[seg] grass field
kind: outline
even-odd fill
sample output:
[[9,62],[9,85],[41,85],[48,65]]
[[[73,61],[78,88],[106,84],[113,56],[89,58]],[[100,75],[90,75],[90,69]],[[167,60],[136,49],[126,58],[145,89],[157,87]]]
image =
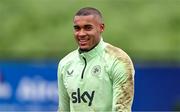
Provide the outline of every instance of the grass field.
[[135,60],[158,60],[162,61],[166,60],[171,61],[180,61],[180,0],[160,0],[156,1],[154,0],[150,1],[146,0],[93,0],[89,1],[81,0],[0,0],[0,59],[17,59],[38,58],[42,59],[51,58],[59,59],[66,55],[69,52],[76,48],[76,45],[74,41],[73,36],[72,19],[74,14],[78,9],[82,7],[89,6],[95,7],[101,10],[103,14],[106,27],[105,31],[103,35],[104,40],[110,43],[123,49]]

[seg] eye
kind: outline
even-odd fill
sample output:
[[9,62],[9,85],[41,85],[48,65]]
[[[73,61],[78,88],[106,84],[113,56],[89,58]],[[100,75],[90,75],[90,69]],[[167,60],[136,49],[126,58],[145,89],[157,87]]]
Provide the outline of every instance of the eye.
[[80,27],[78,26],[74,26],[74,30],[77,31],[81,30],[80,29]]
[[86,31],[89,31],[93,29],[92,25],[85,25],[84,28]]

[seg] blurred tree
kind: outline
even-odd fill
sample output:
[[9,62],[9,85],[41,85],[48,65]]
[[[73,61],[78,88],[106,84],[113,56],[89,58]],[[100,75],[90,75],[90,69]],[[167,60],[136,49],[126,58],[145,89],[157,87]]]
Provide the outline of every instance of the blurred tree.
[[152,1],[130,0],[126,1],[110,0],[87,1],[79,0],[76,1],[72,0],[61,0],[63,1],[55,0],[1,0],[0,3],[0,53],[0,58],[18,58],[22,59],[33,58],[60,58],[72,50],[76,48],[76,45],[73,38],[73,34],[72,21],[74,13],[81,7],[90,6],[95,7],[101,10],[103,14],[106,27],[104,34],[103,33],[104,40],[109,42],[125,50],[133,59],[140,60],[153,60],[180,61],[180,14],[180,1],[174,0],[171,1],[167,0]]

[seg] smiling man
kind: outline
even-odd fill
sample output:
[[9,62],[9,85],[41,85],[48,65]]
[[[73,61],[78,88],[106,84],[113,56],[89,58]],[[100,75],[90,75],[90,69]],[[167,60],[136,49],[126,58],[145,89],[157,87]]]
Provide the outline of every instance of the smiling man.
[[127,54],[122,50],[109,44],[104,42],[101,35],[104,30],[104,24],[102,20],[102,16],[100,12],[96,9],[91,7],[86,7],[79,10],[75,15],[73,20],[74,26],[74,36],[76,41],[78,45],[78,49],[73,51],[63,58],[60,62],[58,68],[58,77],[59,99],[59,111],[63,112],[64,111],[74,111],[91,112],[120,111],[126,112],[131,111],[131,109],[134,93],[134,69],[133,64],[131,60]]
[[90,13],[91,12],[84,13],[80,12],[76,14],[76,16],[74,18],[74,32],[75,38],[80,48],[80,50],[85,51],[91,50],[94,47],[100,42],[101,36],[102,31],[103,33],[104,27],[104,23],[103,25],[102,20],[101,15],[100,17],[97,11],[96,14],[94,10],[94,12],[92,11],[91,13],[94,13],[94,15],[90,15]]

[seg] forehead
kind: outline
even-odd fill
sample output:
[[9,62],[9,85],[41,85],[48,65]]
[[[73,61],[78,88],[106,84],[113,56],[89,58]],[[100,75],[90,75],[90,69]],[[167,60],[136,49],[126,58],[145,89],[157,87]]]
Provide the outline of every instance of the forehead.
[[81,25],[86,24],[94,24],[98,23],[98,17],[94,15],[89,15],[85,16],[75,16],[74,19],[74,24],[78,25],[83,24]]

